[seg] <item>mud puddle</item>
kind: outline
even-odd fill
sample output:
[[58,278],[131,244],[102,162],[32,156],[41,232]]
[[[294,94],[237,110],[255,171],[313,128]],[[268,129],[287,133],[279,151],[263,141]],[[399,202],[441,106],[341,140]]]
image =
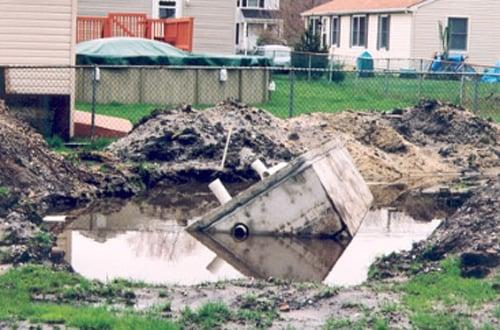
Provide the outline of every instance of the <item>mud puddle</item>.
[[[215,205],[208,192],[194,196],[187,192],[183,197],[166,199],[158,195],[148,200],[136,200],[118,203],[113,201],[90,212],[79,216],[67,226],[58,237],[58,247],[65,252],[65,258],[77,272],[88,278],[105,281],[120,278],[156,284],[170,284],[190,285],[249,277],[262,278],[274,277],[294,280],[322,282],[332,285],[354,285],[363,282],[367,277],[369,266],[377,257],[399,251],[411,249],[412,244],[428,237],[439,224],[441,220],[418,221],[406,214],[389,209],[380,209],[369,213],[355,238],[351,242],[328,240],[251,236],[240,242],[229,235],[193,236],[185,231],[185,219],[198,217]],[[191,203],[183,203],[186,198],[192,199]]]

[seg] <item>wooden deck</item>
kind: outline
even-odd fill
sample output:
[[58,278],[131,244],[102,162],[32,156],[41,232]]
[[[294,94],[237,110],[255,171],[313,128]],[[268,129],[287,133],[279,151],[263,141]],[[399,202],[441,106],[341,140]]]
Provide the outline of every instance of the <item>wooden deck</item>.
[[193,34],[194,18],[190,17],[177,18],[173,19],[149,19],[146,14],[114,13],[110,13],[107,17],[85,16],[81,16],[77,17],[77,43],[96,39],[114,37],[134,37],[152,39],[168,43],[180,49],[187,51],[192,51],[193,47]]

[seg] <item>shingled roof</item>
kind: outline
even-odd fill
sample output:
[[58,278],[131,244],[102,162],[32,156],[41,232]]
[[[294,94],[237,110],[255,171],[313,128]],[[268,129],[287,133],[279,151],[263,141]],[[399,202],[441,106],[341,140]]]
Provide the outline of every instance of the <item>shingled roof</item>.
[[355,13],[370,12],[374,11],[381,12],[388,11],[386,12],[402,11],[406,10],[420,3],[427,1],[428,0],[333,0],[333,1],[320,5],[302,13],[304,16],[333,14],[342,13]]

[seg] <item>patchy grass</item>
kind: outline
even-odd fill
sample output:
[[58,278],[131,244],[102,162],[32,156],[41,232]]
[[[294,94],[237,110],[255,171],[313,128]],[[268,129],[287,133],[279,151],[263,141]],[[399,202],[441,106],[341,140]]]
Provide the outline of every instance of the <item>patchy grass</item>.
[[94,294],[114,296],[118,290],[122,289],[118,284],[107,286],[85,279],[78,275],[62,271],[55,271],[42,266],[30,265],[12,269],[0,277],[0,321],[6,321],[14,324],[19,321],[26,320],[33,323],[63,324],[69,327],[85,329],[179,329],[179,325],[167,320],[159,319],[134,313],[129,311],[118,311],[103,307],[94,307],[84,304],[71,306],[63,303],[55,303],[37,302],[32,299],[34,295],[42,297],[56,296],[58,302],[71,298],[73,303],[83,297]]
[[[418,275],[411,279],[400,287],[403,294],[402,301],[404,305],[411,313],[410,319],[412,324],[417,328],[428,329],[435,329],[472,328],[472,324],[465,314],[460,313],[461,308],[464,313],[468,313],[492,301],[497,298],[498,294],[495,290],[491,280],[483,280],[471,278],[464,278],[460,276],[459,260],[455,259],[447,259],[442,262],[443,271],[438,272],[434,272]],[[498,278],[492,281],[498,282]]]
[[9,196],[10,194],[10,190],[9,188],[4,186],[0,186],[0,198],[4,198]]
[[186,307],[182,313],[181,322],[182,326],[188,328],[192,327],[205,329],[209,330],[220,326],[231,319],[231,312],[225,304],[221,302],[212,302],[204,305],[199,308],[195,311],[190,309],[192,308]]
[[237,309],[231,309],[222,302],[209,302],[194,310],[186,306],[178,318],[172,319],[172,306],[169,300],[147,310],[139,312],[124,306],[120,307],[120,302],[126,304],[135,302],[134,288],[147,285],[143,283],[133,283],[122,280],[113,281],[108,284],[88,280],[77,274],[55,270],[39,265],[27,265],[11,269],[0,277],[0,322],[6,322],[14,327],[21,321],[27,321],[33,324],[49,324],[82,329],[179,329],[183,328],[204,329],[218,328],[229,322],[236,322],[240,324],[250,324],[257,328],[266,328],[271,326],[278,313],[270,302],[248,296],[248,305]]
[[369,329],[384,330],[389,329],[388,322],[384,318],[380,318],[367,316],[364,316],[356,320],[346,319],[337,319],[333,318],[327,321],[323,328],[325,330],[330,330],[341,329],[352,330],[350,329],[359,330]]

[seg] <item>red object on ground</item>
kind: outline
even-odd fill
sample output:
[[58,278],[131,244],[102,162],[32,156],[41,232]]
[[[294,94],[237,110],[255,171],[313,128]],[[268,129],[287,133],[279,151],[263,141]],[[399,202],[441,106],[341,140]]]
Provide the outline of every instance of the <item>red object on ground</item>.
[[[133,126],[131,122],[125,119],[115,117],[100,115],[96,115],[95,120],[95,135],[99,137],[113,137],[119,138],[127,135],[132,130]],[[91,113],[80,111],[74,111],[73,117],[74,129],[74,133],[75,137],[91,137]]]
[[77,43],[90,40],[113,37],[135,37],[152,39],[165,42],[185,51],[192,51],[193,47],[193,35],[194,17],[189,17],[170,19],[149,19],[146,14],[116,13],[111,13],[106,17],[81,16],[77,17]]

